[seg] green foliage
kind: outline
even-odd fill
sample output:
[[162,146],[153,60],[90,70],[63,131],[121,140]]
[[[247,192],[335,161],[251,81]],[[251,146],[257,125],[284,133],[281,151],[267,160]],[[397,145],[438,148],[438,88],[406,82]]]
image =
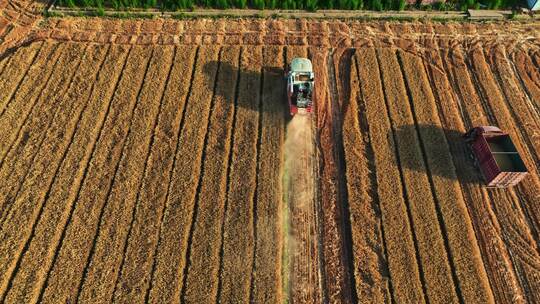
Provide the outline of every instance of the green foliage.
[[371,0],[371,9],[377,11],[382,11],[384,8],[383,4],[381,0]]
[[[192,9],[196,7],[215,8],[221,9],[236,8],[242,9],[247,8],[260,9],[298,9],[312,11],[316,11],[320,9],[359,10],[366,9],[378,11],[391,10],[402,11],[408,9],[407,0],[57,0],[58,6],[71,7],[90,7],[96,9],[97,14],[104,14],[105,8],[119,10],[124,10],[128,11],[133,8],[143,8],[147,9],[152,8],[159,8],[165,11],[170,11]],[[490,9],[514,8],[519,0],[437,0],[432,4],[422,5],[420,0],[417,3],[414,7],[418,9],[443,11],[459,9],[464,10],[472,8],[486,7]]]
[[251,4],[250,6],[257,9],[261,9],[261,10],[265,8],[265,1],[263,0],[252,0]]
[[313,11],[313,12],[317,10],[318,8],[318,0],[307,0],[306,2],[306,6],[305,8],[309,11]]

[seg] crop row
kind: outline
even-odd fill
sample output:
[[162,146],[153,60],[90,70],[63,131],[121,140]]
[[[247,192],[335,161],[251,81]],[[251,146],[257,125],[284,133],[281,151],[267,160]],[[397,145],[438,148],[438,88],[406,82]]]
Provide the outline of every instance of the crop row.
[[[92,153],[104,122],[111,98],[121,70],[113,68],[117,65],[123,65],[127,54],[123,47],[111,47],[95,82],[94,88],[89,97],[86,107],[83,112],[69,148],[59,168],[53,181],[48,190],[48,197],[42,198],[43,210],[36,224],[28,249],[24,252],[20,264],[20,272],[16,274],[13,282],[18,285],[25,286],[29,290],[21,290],[19,294],[30,293],[36,298],[42,288],[48,271],[53,261],[55,252],[61,238],[62,232],[66,224],[78,190],[81,184]],[[93,79],[88,79],[85,83],[89,83]]]
[[[282,74],[284,49],[280,47],[200,47],[139,47],[38,43],[16,53],[5,64],[4,74],[20,70],[25,75],[15,84],[0,81],[0,85],[15,92],[0,117],[15,127],[2,138],[6,153],[0,172],[6,178],[2,181],[3,209],[0,252],[2,256],[1,299],[10,302],[60,301],[103,302],[131,302],[184,300],[203,302],[215,297],[225,302],[244,301],[278,302],[282,300],[281,285],[281,227],[281,166],[285,124]],[[11,66],[15,59],[27,64],[22,67]],[[46,83],[34,91],[29,90],[43,79]],[[29,105],[21,101],[28,96]]]
[[[44,140],[46,131],[56,112],[53,106],[62,95],[69,84],[72,74],[68,68],[74,69],[79,61],[73,59],[78,47],[73,46],[62,53],[58,61],[64,68],[56,69],[51,78],[51,90],[41,95],[28,119],[30,124],[24,125],[16,142],[7,155],[0,169],[0,173],[3,182],[0,200],[6,204],[3,215],[1,229],[3,241],[0,248],[1,259],[0,270],[3,275],[1,292],[3,295],[8,285],[9,277],[15,266],[15,258],[24,246],[24,233],[28,233],[28,229],[20,229],[19,227],[31,228],[20,224],[29,222],[33,212],[24,213],[19,217],[19,203],[24,205],[33,202],[19,202],[15,201],[22,183],[26,176],[37,152]],[[33,128],[43,132],[31,132]],[[47,111],[42,114],[40,110]]]
[[[345,154],[347,190],[349,205],[352,239],[352,250],[354,273],[356,280],[356,293],[360,303],[371,301],[381,303],[390,301],[389,286],[389,278],[387,272],[386,250],[382,232],[382,222],[380,216],[380,203],[377,191],[378,182],[375,175],[375,159],[373,148],[370,144],[371,128],[367,123],[366,99],[374,95],[366,92],[366,98],[360,89],[357,56],[352,59],[350,82],[350,99],[344,109],[343,128],[343,143]],[[359,280],[360,277],[370,278],[367,280]],[[382,264],[383,270],[379,270]]]
[[209,127],[204,150],[205,157],[200,185],[197,196],[197,212],[194,220],[185,290],[185,300],[192,303],[201,302],[205,299],[216,299],[218,292],[218,274],[220,266],[220,248],[222,232],[222,220],[225,209],[226,194],[227,176],[229,164],[229,157],[235,110],[235,96],[239,65],[240,47],[228,47],[221,50],[218,74],[216,82]]
[[[396,139],[392,132],[391,122],[386,103],[377,55],[374,49],[367,49],[361,48],[355,56],[362,98],[366,111],[366,118],[369,123],[369,136],[374,155],[375,172],[377,183],[377,194],[382,215],[382,224],[384,231],[383,237],[386,246],[387,258],[394,300],[398,302],[405,302],[420,303],[424,301],[424,297],[416,255],[410,219],[407,215],[408,214],[401,174],[398,165],[398,158],[396,152]],[[355,220],[351,219],[353,234],[361,227],[355,227]],[[358,275],[355,280],[359,280]],[[361,290],[357,293],[362,294]]]
[[[427,161],[427,167],[430,174],[430,180],[437,204],[438,212],[442,218],[442,226],[448,242],[446,249],[450,257],[456,282],[459,286],[461,296],[465,302],[489,302],[490,298],[487,280],[477,246],[474,233],[458,182],[449,147],[440,120],[434,94],[430,85],[422,60],[418,57],[403,52],[399,52],[402,67],[412,99],[415,120],[422,143],[423,148]],[[462,260],[463,255],[470,258]]]
[[[93,83],[108,50],[106,47],[96,47],[92,46],[86,50],[67,90],[56,104],[59,110],[52,119],[52,123],[46,131],[44,140],[35,157],[35,161],[29,169],[29,173],[23,183],[9,215],[6,221],[11,225],[15,223],[17,227],[26,227],[30,229],[35,226],[47,195],[64,157],[72,142],[75,131],[93,88],[93,86],[88,86],[87,82]],[[20,260],[27,267],[17,273],[17,277],[13,280],[12,284],[15,288],[11,289],[6,299],[9,303],[18,301],[27,302],[34,299],[39,295],[35,289],[36,284],[34,267],[41,264],[35,264],[38,260],[30,259]],[[18,233],[22,233],[24,244],[28,243],[30,236],[30,230],[18,229]],[[20,258],[21,253],[17,252],[13,257]],[[78,100],[82,102],[73,102]]]
[[[152,49],[134,48],[129,55],[123,76],[118,83],[118,89],[112,99],[108,115],[103,126],[103,131],[100,135],[82,183],[74,200],[74,205],[71,209],[69,217],[61,237],[61,242],[56,250],[54,260],[47,277],[45,289],[42,297],[43,301],[62,302],[76,299],[79,283],[91,250],[94,238],[98,230],[100,218],[109,193],[120,161],[138,99],[138,95],[145,75],[146,70],[139,67],[147,65],[152,54]],[[78,252],[76,256],[72,256],[72,252]]]
[[[500,229],[497,219],[493,217],[491,212],[484,207],[491,201],[486,191],[470,182],[478,179],[478,175],[471,171],[470,164],[467,160],[467,148],[463,145],[460,147],[454,146],[453,154],[458,174],[461,178],[466,200],[481,252],[484,259],[484,263],[493,293],[494,298],[496,302],[509,303],[514,299],[522,299],[523,295],[518,284],[509,259],[508,252],[503,243],[499,233]],[[450,52],[446,50],[441,54],[443,62],[447,62],[445,69],[450,84],[456,94],[455,101],[461,109],[460,113],[445,114],[445,120],[451,122],[457,129],[463,132],[474,125],[489,125],[488,117],[484,110],[477,91],[476,91],[469,66],[466,64],[464,55],[461,50]],[[447,102],[452,102],[445,99],[440,99]]]

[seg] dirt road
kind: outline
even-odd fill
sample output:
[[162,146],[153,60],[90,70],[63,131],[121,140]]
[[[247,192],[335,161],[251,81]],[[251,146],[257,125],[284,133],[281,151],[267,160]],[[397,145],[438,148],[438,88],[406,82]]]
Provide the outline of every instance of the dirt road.
[[288,207],[289,231],[286,236],[289,261],[288,275],[289,299],[291,303],[313,303],[322,301],[322,291],[320,281],[320,266],[318,244],[316,205],[317,200],[316,189],[316,157],[314,141],[314,134],[311,115],[294,115],[287,127],[285,146],[286,186],[287,192],[286,196]]

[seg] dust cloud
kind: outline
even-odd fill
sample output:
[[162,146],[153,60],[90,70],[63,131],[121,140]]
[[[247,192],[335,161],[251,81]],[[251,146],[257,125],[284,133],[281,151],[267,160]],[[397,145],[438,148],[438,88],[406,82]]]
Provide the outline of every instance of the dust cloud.
[[284,148],[285,171],[286,175],[285,182],[288,217],[288,228],[285,242],[288,260],[288,270],[286,274],[288,281],[288,297],[290,303],[316,302],[320,298],[317,244],[315,197],[316,184],[314,143],[312,125],[312,116],[296,114],[287,126]]

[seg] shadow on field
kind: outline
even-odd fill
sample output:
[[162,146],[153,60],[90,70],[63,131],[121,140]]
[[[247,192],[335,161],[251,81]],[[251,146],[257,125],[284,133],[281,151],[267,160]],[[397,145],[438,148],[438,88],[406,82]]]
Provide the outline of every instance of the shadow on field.
[[[462,137],[462,133],[456,130],[444,129],[436,125],[419,124],[418,126],[414,125],[407,125],[395,129],[395,139],[410,152],[408,153],[399,152],[399,161],[402,168],[406,168],[420,172],[427,172],[428,168],[432,176],[437,176],[453,180],[457,179],[462,183],[477,183],[482,182],[481,176],[472,159],[470,150]],[[427,157],[435,158],[435,165],[427,166]],[[418,147],[418,151],[422,156],[421,160],[415,157],[415,147]],[[390,130],[388,136],[393,136],[393,132]],[[417,138],[423,144],[418,146]],[[445,140],[448,146],[444,145]]]
[[[243,108],[261,113],[279,115],[284,115],[288,110],[288,105],[286,91],[286,81],[284,75],[284,69],[280,68],[266,66],[262,67],[261,71],[250,71],[242,69],[225,62],[212,61],[204,65],[203,70],[209,83],[208,87],[214,90],[214,95],[222,98],[215,99],[225,103],[236,104],[237,108]],[[236,86],[232,91],[230,88],[220,87],[220,83],[225,83],[221,80],[235,78],[237,83],[231,82]],[[214,73],[217,68],[217,74]],[[212,87],[215,82],[215,88]]]

